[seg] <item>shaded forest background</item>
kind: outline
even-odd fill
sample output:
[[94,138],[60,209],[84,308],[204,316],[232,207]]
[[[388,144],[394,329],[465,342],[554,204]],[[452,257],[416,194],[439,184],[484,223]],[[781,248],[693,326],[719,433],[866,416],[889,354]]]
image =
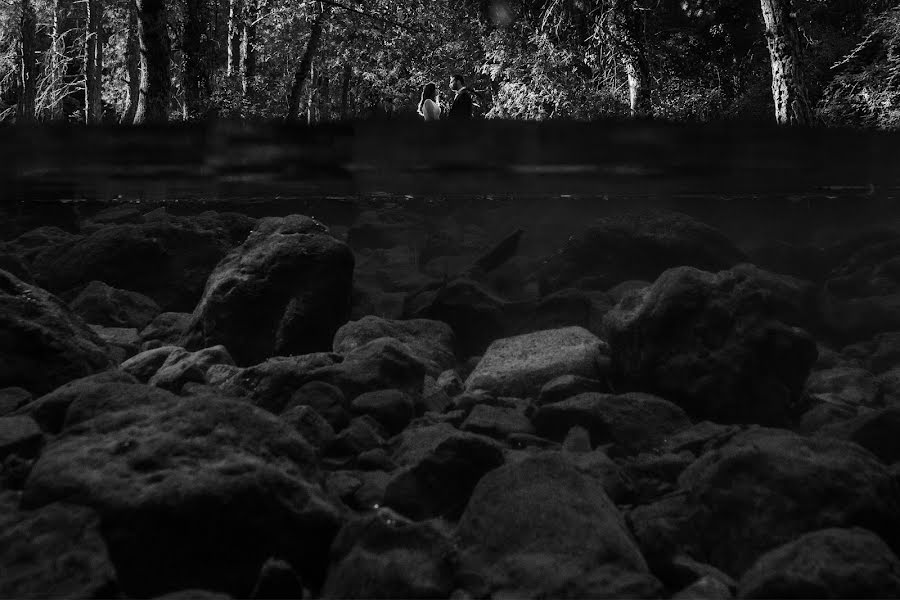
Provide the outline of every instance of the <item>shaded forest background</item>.
[[896,129],[900,123],[900,9],[895,0],[341,0],[0,0],[0,121],[47,121],[132,123],[205,119],[213,116],[253,120],[286,119],[312,122],[368,118],[415,119],[421,85],[434,80],[448,102],[447,76],[454,71],[466,75],[479,103],[478,117],[520,119],[593,119],[633,115],[681,121],[752,120]]

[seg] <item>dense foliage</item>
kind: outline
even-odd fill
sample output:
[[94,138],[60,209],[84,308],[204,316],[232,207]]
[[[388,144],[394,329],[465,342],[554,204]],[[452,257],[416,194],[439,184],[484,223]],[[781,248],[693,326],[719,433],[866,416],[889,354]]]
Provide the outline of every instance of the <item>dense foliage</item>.
[[[283,119],[315,19],[328,6],[319,46],[309,53],[310,67],[301,77],[300,118],[315,121],[371,117],[414,118],[421,87],[429,81],[437,82],[443,103],[449,101],[448,76],[455,71],[466,75],[479,103],[478,114],[488,118],[541,119],[561,118],[590,119],[629,115],[629,58],[645,60],[650,116],[675,120],[704,121],[734,118],[772,120],[771,70],[759,4],[753,0],[369,0],[166,0],[172,85],[169,119],[202,118],[211,115],[249,119]],[[900,123],[897,77],[900,72],[900,7],[891,1],[793,0],[802,34],[806,79],[819,121],[832,124],[896,129]],[[35,115],[38,120],[85,120],[86,2],[75,0],[0,0],[0,120],[14,120],[19,96],[23,5],[31,2],[37,14],[36,46],[39,54]],[[102,102],[104,120],[130,122],[133,116],[137,60],[137,19],[132,0],[102,0]],[[229,60],[229,45],[249,64]],[[193,101],[189,90],[200,90]]]

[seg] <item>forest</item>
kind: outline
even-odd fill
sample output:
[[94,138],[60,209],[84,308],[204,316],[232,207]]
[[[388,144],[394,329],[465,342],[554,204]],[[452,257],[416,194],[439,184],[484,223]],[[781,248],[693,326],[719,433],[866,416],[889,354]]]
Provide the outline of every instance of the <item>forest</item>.
[[491,0],[0,0],[0,122],[138,123],[206,120],[212,118],[317,122],[377,118],[414,119],[422,85],[436,81],[443,100],[449,100],[448,75],[463,73],[477,100],[477,118],[590,120],[631,116],[683,122],[751,121],[896,130],[900,121],[900,6],[889,0]]

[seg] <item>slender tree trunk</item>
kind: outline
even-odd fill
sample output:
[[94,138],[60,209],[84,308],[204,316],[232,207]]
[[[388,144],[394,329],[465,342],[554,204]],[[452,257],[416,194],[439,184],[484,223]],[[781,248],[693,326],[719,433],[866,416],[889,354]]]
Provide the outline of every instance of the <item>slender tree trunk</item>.
[[330,81],[326,70],[326,73],[320,76],[319,96],[320,100],[319,105],[319,120],[329,121],[331,119],[330,92]]
[[56,121],[63,119],[64,115],[62,98],[63,94],[62,86],[63,80],[62,70],[65,47],[62,37],[60,13],[60,0],[53,0],[53,16],[51,36],[50,59],[50,119]]
[[652,112],[649,65],[643,55],[624,58],[624,64],[629,86],[629,95],[630,111],[632,116],[649,116]]
[[19,63],[19,95],[17,105],[17,123],[30,123],[35,120],[38,67],[36,44],[36,32],[37,22],[35,9],[31,0],[21,0]]
[[608,32],[624,66],[629,86],[629,105],[632,116],[646,116],[652,113],[650,71],[645,47],[641,16],[634,6],[634,0],[612,0],[610,13],[607,22]]
[[321,9],[312,26],[308,42],[295,75],[289,100],[287,118],[289,122],[298,120],[300,102],[305,85],[310,75],[313,60],[320,44],[323,29],[332,12],[331,4],[325,4]]
[[316,74],[316,66],[314,62],[310,67],[310,70],[308,78],[311,83],[306,86],[307,92],[307,100],[306,104],[307,108],[307,124],[312,124],[314,120],[314,104],[316,88],[315,82]]
[[241,46],[241,53],[242,57],[241,68],[241,76],[242,92],[244,96],[248,96],[251,92],[252,80],[256,73],[257,53],[256,46],[257,22],[259,5],[253,0],[249,0],[246,9],[246,16],[242,25]]
[[167,28],[165,0],[136,0],[138,12],[141,70],[139,98],[135,116],[135,124],[150,122],[167,122],[171,92],[170,67],[171,46]]
[[207,0],[187,0],[183,36],[183,74],[185,101],[184,108],[184,120],[194,120],[203,114],[206,104],[209,87],[208,14]]
[[87,0],[87,35],[85,47],[85,75],[86,79],[85,94],[85,123],[90,124],[98,124],[102,118],[102,73],[103,61],[102,50],[103,46],[102,27],[102,0]]
[[122,122],[130,124],[134,122],[140,94],[141,63],[140,50],[138,14],[135,2],[132,0],[129,4],[128,14],[129,20],[126,47],[126,67],[128,79],[128,103],[126,111],[122,118]]
[[348,62],[343,65],[340,116],[341,120],[346,120],[348,115],[350,86],[353,72],[352,65]]
[[240,70],[241,58],[242,32],[243,28],[242,24],[243,18],[242,4],[241,0],[229,0],[228,31],[227,58],[227,66],[226,70],[227,76],[231,77],[237,75]]
[[772,88],[776,121],[783,125],[807,125],[812,123],[813,116],[803,75],[800,35],[792,0],[761,0],[761,6],[766,28],[766,37],[770,55],[772,70]]

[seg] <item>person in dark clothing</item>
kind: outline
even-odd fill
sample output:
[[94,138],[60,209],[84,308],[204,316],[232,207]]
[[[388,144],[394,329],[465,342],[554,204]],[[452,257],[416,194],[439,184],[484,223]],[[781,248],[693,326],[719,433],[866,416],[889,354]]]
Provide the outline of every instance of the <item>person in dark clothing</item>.
[[447,115],[448,119],[471,119],[473,114],[473,101],[471,93],[465,86],[465,81],[462,75],[458,74],[453,74],[450,79],[450,88],[456,93],[453,99]]

